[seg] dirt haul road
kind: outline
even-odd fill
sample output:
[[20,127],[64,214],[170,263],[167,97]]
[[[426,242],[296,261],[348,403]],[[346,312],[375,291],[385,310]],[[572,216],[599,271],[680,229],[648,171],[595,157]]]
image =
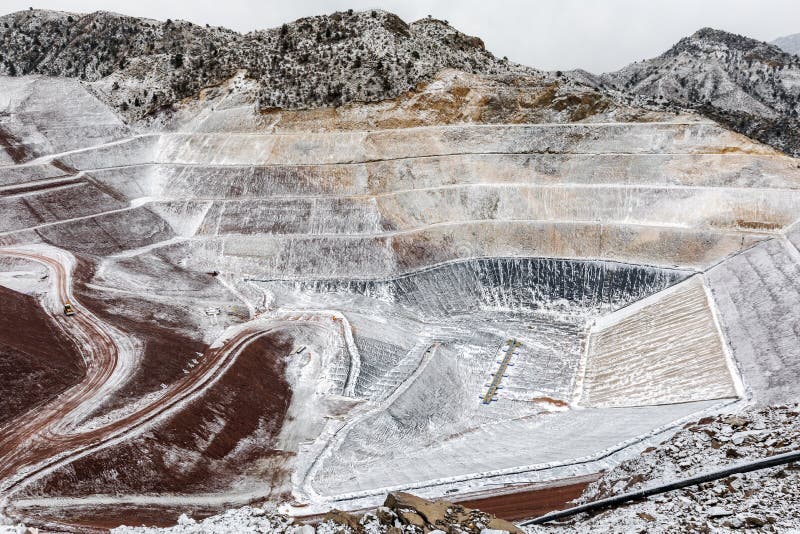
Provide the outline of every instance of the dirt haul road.
[[[257,338],[268,333],[272,329],[246,329],[237,333],[220,346],[206,350],[200,362],[182,379],[164,391],[158,399],[128,415],[101,427],[85,431],[76,431],[76,427],[104,400],[106,394],[122,380],[137,356],[120,342],[125,336],[98,318],[73,298],[70,287],[70,269],[59,255],[43,251],[0,249],[0,255],[31,260],[46,265],[54,275],[56,302],[47,312],[62,325],[81,351],[86,371],[84,380],[40,408],[30,411],[0,427],[0,503],[24,485],[60,466],[103,445],[108,444],[141,427],[204,389],[223,373],[241,350]],[[71,301],[77,313],[68,319],[61,314],[62,302]]]

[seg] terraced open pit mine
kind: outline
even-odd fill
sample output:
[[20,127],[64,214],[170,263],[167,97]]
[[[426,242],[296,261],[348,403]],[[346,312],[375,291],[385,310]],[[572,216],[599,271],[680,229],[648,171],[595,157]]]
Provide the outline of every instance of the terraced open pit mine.
[[[800,216],[800,162],[696,115],[648,111],[608,103],[589,113],[542,106],[541,119],[491,125],[481,87],[501,82],[446,70],[431,84],[383,103],[347,105],[335,111],[256,111],[239,78],[183,103],[165,120],[131,127],[76,80],[39,77],[0,78],[0,281],[4,306],[42,326],[38,338],[21,346],[16,317],[0,318],[0,369],[29,354],[31,365],[0,377],[0,421],[0,486],[5,514],[39,523],[101,527],[130,523],[168,524],[183,510],[201,515],[258,500],[286,501],[300,514],[373,506],[394,488],[453,499],[500,487],[589,476],[630,457],[689,420],[728,409],[734,404],[779,402],[797,397],[800,234],[791,226]],[[545,77],[514,91],[535,93],[553,82]],[[466,99],[451,98],[465,82],[477,93]],[[67,299],[76,315],[61,313]]]

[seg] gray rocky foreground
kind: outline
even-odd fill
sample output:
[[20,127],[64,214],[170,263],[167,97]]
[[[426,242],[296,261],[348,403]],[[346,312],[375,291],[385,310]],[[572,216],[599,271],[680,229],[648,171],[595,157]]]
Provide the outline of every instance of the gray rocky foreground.
[[400,492],[389,494],[383,506],[363,515],[353,515],[339,511],[331,511],[316,525],[302,524],[287,516],[278,513],[275,507],[245,507],[207,518],[198,522],[184,515],[180,517],[176,526],[166,529],[122,526],[113,530],[114,534],[153,533],[161,532],[176,533],[230,533],[325,534],[419,534],[425,533],[438,534],[442,533],[455,534],[490,534],[513,533],[522,534],[522,530],[511,523],[482,512],[444,501],[433,502]]
[[[563,522],[529,527],[530,532],[568,531],[613,532],[724,532],[740,530],[766,532],[797,532],[800,527],[800,464],[788,465],[742,474],[667,493],[590,516],[583,514]],[[713,469],[800,449],[800,424],[797,404],[790,406],[774,406],[733,415],[705,418],[690,424],[663,444],[645,451],[637,458],[624,462],[588,488],[579,501],[587,502],[694,475]]]

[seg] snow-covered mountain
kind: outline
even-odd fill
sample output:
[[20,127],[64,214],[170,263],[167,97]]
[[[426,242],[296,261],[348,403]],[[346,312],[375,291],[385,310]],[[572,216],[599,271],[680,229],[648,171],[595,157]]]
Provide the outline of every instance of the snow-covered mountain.
[[528,69],[494,57],[479,38],[467,36],[440,20],[428,18],[408,24],[393,14],[378,10],[359,12],[349,11],[300,19],[273,29],[242,34],[222,28],[200,26],[183,21],[157,21],[104,12],[81,14],[29,9],[0,17],[0,74],[20,75],[33,74],[74,77],[91,82],[95,91],[130,119],[137,119],[186,97],[196,95],[202,88],[217,85],[242,70],[259,83],[254,96],[262,108],[279,107],[289,109],[339,105],[354,101],[375,101],[393,97],[432,77],[445,67],[476,73],[533,72]]
[[777,46],[786,52],[797,55],[800,54],[800,33],[796,33],[798,34],[794,34],[781,37],[771,42],[771,44]]
[[719,30],[704,28],[689,37],[683,39],[662,55],[652,59],[632,64],[619,71],[599,77],[600,85],[616,89],[643,103],[670,105],[693,109],[744,134],[795,155],[800,154],[800,137],[798,133],[798,112],[800,108],[800,57],[787,53],[776,46]]

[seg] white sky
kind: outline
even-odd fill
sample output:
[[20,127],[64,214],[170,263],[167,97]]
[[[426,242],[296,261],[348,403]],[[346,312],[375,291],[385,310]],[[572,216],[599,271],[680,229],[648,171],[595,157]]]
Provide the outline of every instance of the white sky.
[[394,12],[409,22],[428,15],[447,20],[463,32],[480,37],[495,55],[538,68],[547,70],[582,68],[594,72],[615,70],[631,62],[658,55],[678,40],[706,25],[768,41],[787,34],[800,33],[800,0],[452,0],[223,0],[207,1],[193,0],[1,0],[0,14],[33,7],[81,12],[104,10],[159,19],[183,19],[197,23],[223,26],[244,32],[254,29],[270,28],[301,17],[351,8],[358,10],[380,8]]

